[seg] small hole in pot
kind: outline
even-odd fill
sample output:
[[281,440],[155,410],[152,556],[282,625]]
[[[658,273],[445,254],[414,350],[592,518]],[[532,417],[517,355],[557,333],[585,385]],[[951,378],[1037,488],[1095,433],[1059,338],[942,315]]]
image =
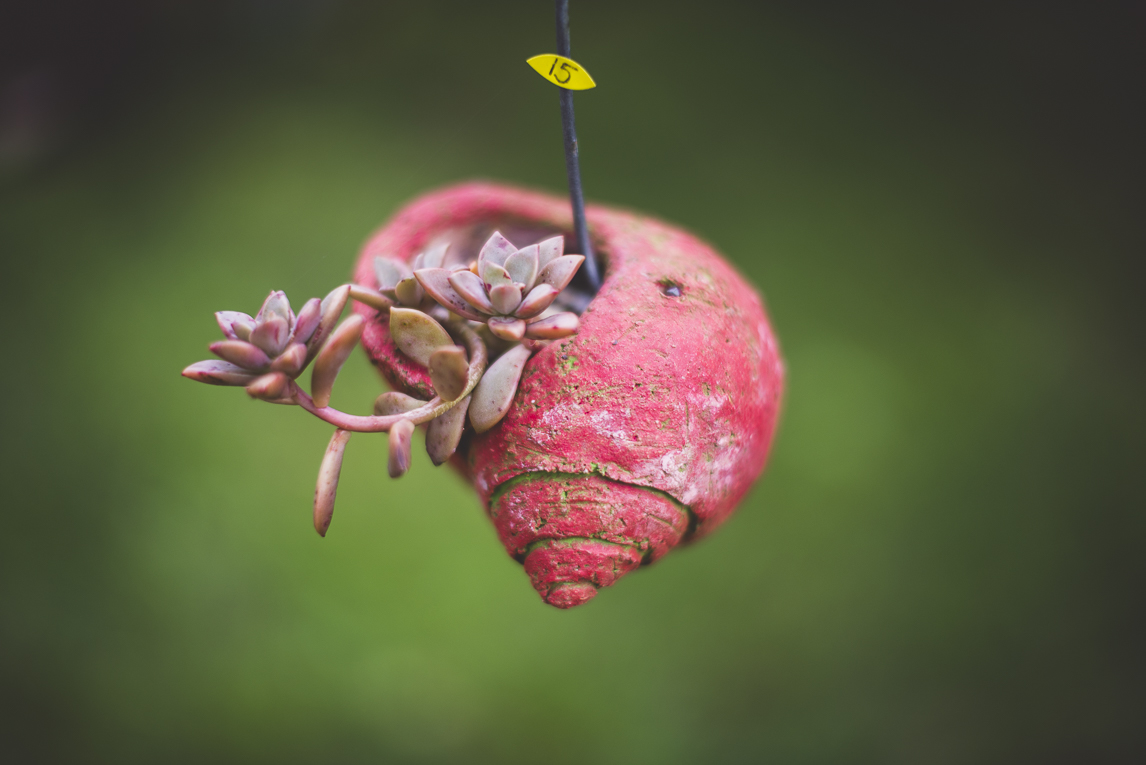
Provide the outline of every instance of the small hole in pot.
[[673,280],[663,279],[658,282],[662,294],[668,297],[674,298],[679,297],[684,293],[681,285]]

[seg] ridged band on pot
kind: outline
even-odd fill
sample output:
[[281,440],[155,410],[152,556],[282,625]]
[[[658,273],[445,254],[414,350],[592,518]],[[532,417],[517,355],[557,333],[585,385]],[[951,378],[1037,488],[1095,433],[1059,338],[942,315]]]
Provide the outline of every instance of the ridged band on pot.
[[[713,248],[680,229],[635,213],[591,205],[586,212],[604,275],[603,285],[581,316],[580,331],[539,351],[528,362],[512,407],[501,422],[483,435],[468,433],[453,461],[473,482],[510,554],[523,562],[535,586],[548,601],[563,608],[579,604],[638,564],[651,562],[681,542],[710,532],[727,518],[764,467],[778,415],[784,373],[778,348],[759,296]],[[565,233],[567,253],[574,244],[568,198],[475,182],[438,191],[412,202],[367,242],[357,266],[356,282],[374,287],[373,259],[377,254],[408,260],[431,244],[451,239],[463,250],[496,228],[521,247],[554,233]],[[427,372],[397,352],[384,321],[369,321],[362,342],[384,376],[396,389],[426,399],[432,394]],[[371,319],[373,311],[360,306],[355,309]]]

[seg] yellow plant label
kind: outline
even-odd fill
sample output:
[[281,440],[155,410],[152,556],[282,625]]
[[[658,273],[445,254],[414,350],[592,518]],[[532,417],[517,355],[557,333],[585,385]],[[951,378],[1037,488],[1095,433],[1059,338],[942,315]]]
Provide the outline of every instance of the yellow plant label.
[[528,58],[527,62],[530,66],[547,80],[560,87],[571,90],[586,90],[596,87],[595,82],[584,68],[571,59],[554,54],[542,54]]

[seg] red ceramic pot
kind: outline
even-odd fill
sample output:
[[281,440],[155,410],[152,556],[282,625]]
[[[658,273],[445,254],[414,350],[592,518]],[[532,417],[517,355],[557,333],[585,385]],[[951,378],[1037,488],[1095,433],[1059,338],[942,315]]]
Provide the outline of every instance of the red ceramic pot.
[[[655,561],[676,546],[711,532],[729,516],[764,467],[775,427],[783,382],[783,364],[760,297],[714,249],[684,231],[639,214],[589,205],[587,219],[602,267],[603,285],[582,312],[579,333],[541,349],[528,362],[512,407],[501,423],[479,436],[469,429],[453,461],[475,487],[509,554],[521,563],[545,601],[562,609],[580,604],[636,567]],[[354,278],[361,285],[376,287],[372,264],[376,254],[410,260],[430,244],[450,240],[453,262],[469,263],[492,230],[499,230],[519,247],[562,232],[568,253],[575,244],[568,199],[498,185],[471,183],[431,193],[405,207],[363,247]],[[361,304],[356,308],[370,320],[362,340],[372,361],[395,389],[427,399],[433,395],[427,372],[400,354],[389,337],[388,325]]]

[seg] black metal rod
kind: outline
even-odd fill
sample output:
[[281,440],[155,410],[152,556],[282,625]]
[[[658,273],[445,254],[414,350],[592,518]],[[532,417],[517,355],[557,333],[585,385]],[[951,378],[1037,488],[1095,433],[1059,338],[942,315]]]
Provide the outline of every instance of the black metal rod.
[[[576,134],[573,100],[573,91],[559,87],[569,189],[572,206],[575,234],[581,254],[585,257],[584,272],[593,290],[600,288],[600,277],[598,266],[589,236],[585,216],[583,192],[580,174],[578,144]],[[556,0],[556,14],[557,51],[560,56],[570,57],[570,41],[568,11],[568,0]]]

